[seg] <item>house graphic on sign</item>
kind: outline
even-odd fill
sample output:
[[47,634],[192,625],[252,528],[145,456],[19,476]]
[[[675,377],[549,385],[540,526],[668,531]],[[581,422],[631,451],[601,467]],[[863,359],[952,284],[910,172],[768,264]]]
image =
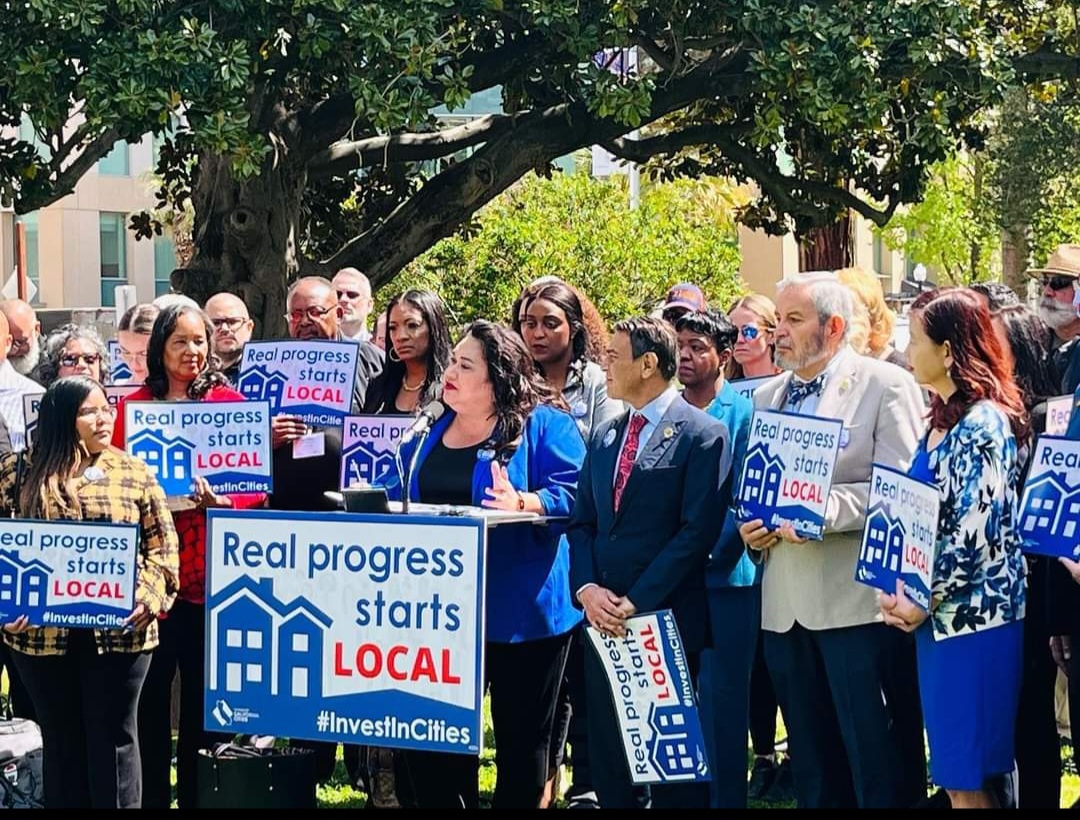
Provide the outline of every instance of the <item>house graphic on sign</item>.
[[1049,472],[1028,483],[1024,497],[1024,505],[1020,514],[1020,529],[1023,537],[1049,536],[1069,539],[1075,537],[1080,526],[1080,488],[1071,487],[1067,482],[1065,473]]
[[144,461],[153,471],[160,483],[186,482],[190,480],[192,475],[192,460],[194,445],[180,437],[168,437],[158,430],[146,429],[133,436],[129,441],[129,450],[132,455]]
[[270,404],[270,411],[272,415],[280,411],[282,400],[287,379],[283,374],[277,371],[270,371],[260,364],[242,372],[239,379],[238,390],[248,400],[267,400]]
[[322,663],[325,632],[332,623],[329,617],[301,596],[286,604],[275,597],[272,578],[256,579],[244,576],[229,584],[209,600],[210,628],[209,691],[244,695],[263,703],[278,698],[322,698]]
[[345,466],[345,482],[346,486],[369,484],[374,484],[388,473],[394,467],[394,456],[392,452],[377,449],[370,441],[356,441],[343,454]]
[[872,507],[867,516],[867,535],[860,556],[860,561],[870,564],[875,564],[890,573],[899,573],[902,561],[905,533],[904,525],[890,515],[887,507],[880,502]]
[[699,764],[690,741],[687,709],[679,705],[658,706],[654,704],[650,709],[649,724],[657,735],[650,750],[650,759],[655,768],[669,779],[686,779],[698,772]]
[[7,550],[0,550],[0,612],[7,606],[16,606],[23,610],[44,608],[46,599],[48,578],[53,569],[36,559],[23,561],[15,551]]
[[745,459],[742,481],[742,501],[753,503],[768,507],[774,506],[778,497],[784,465],[779,457],[772,455],[766,443],[758,442],[748,452]]

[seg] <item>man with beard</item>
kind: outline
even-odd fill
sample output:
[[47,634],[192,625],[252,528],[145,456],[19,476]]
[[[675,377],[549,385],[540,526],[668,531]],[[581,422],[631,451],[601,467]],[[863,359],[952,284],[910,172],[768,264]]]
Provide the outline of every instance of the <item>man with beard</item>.
[[788,729],[797,802],[800,808],[885,808],[909,805],[925,793],[925,781],[919,784],[921,795],[912,793],[908,777],[919,761],[910,761],[894,682],[903,678],[897,666],[914,663],[914,653],[878,617],[877,591],[852,579],[866,514],[871,468],[875,462],[905,470],[916,448],[925,411],[918,386],[909,372],[889,363],[855,354],[845,342],[854,305],[851,292],[831,272],[794,275],[779,284],[776,302],[779,320],[775,333],[775,361],[784,371],[754,392],[754,409],[780,411],[843,421],[822,541],[808,541],[797,536],[789,525],[774,530],[758,519],[741,523],[738,531],[756,559],[763,562],[762,613],[765,658]]
[[0,311],[7,319],[12,339],[12,344],[8,360],[17,373],[23,376],[30,377],[40,360],[40,323],[32,306],[21,299],[7,299],[0,302]]
[[213,295],[206,303],[205,311],[213,326],[213,342],[214,352],[221,361],[222,372],[234,386],[238,383],[239,373],[245,344],[251,339],[254,326],[244,302],[234,294],[224,292]]
[[1072,394],[1080,384],[1080,341],[1080,319],[1078,315],[1076,302],[1078,298],[1076,288],[1080,274],[1080,244],[1064,244],[1058,246],[1048,259],[1045,267],[1028,270],[1028,275],[1039,280],[1043,289],[1039,305],[1039,315],[1054,332],[1055,344],[1054,362],[1062,380],[1061,390],[1062,394]]

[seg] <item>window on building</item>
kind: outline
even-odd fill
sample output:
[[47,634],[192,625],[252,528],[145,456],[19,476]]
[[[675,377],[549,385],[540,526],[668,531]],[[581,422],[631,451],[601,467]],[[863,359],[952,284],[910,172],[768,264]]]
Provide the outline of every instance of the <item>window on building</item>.
[[40,138],[34,128],[33,124],[27,115],[23,114],[20,120],[19,139],[24,142],[31,144],[43,159],[48,160],[51,156],[51,149],[48,144]]
[[171,289],[170,278],[172,271],[177,267],[175,246],[171,238],[166,236],[156,236],[153,241],[155,274],[155,297],[169,293]]
[[103,175],[130,176],[129,145],[124,140],[116,142],[111,151],[98,162],[98,172]]
[[126,219],[125,214],[102,212],[100,216],[99,228],[100,250],[101,306],[108,307],[115,307],[115,287],[127,284],[128,277],[126,261],[126,251],[127,237],[125,223]]
[[31,302],[36,305],[41,304],[39,264],[38,219],[37,212],[25,215],[17,216],[15,222],[24,225],[26,269],[26,274],[29,281],[33,283],[35,294]]

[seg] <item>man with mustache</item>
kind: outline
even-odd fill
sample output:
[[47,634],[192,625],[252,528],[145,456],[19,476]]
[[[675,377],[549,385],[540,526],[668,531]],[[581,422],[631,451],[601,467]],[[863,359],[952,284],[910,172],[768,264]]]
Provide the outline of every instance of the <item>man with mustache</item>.
[[852,294],[833,273],[819,272],[790,276],[778,285],[775,361],[785,371],[756,390],[754,408],[841,420],[843,424],[821,541],[799,538],[788,524],[774,530],[761,520],[742,521],[738,530],[756,560],[764,563],[761,627],[764,632],[764,654],[788,730],[798,808],[899,808],[925,795],[925,779],[910,776],[920,768],[921,732],[917,749],[906,743],[912,724],[921,729],[921,717],[908,714],[896,683],[914,668],[914,651],[879,621],[876,590],[855,582],[853,575],[865,521],[872,465],[876,462],[898,469],[906,468],[922,431],[924,408],[918,385],[908,372],[890,363],[855,354],[846,341],[854,306]]
[[1055,346],[1054,361],[1057,372],[1062,378],[1062,394],[1072,394],[1080,384],[1080,344],[1077,340],[1080,335],[1080,318],[1077,311],[1077,286],[1080,275],[1080,244],[1064,244],[1058,246],[1048,259],[1045,267],[1027,270],[1028,275],[1041,281],[1041,296],[1039,306],[1039,315],[1053,331]]

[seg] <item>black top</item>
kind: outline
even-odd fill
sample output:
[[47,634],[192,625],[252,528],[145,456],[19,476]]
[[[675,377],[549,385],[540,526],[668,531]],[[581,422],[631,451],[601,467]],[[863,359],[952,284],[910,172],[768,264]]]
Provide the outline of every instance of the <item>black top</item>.
[[473,504],[472,493],[472,478],[479,451],[485,444],[482,443],[459,449],[447,448],[440,439],[433,447],[420,468],[418,479],[419,502],[434,504],[469,505]]
[[268,505],[269,509],[299,511],[318,511],[337,508],[323,495],[326,490],[338,490],[342,439],[341,428],[314,428],[325,433],[325,455],[310,458],[296,459],[292,457],[293,446],[288,442],[272,452],[274,491],[270,496]]

